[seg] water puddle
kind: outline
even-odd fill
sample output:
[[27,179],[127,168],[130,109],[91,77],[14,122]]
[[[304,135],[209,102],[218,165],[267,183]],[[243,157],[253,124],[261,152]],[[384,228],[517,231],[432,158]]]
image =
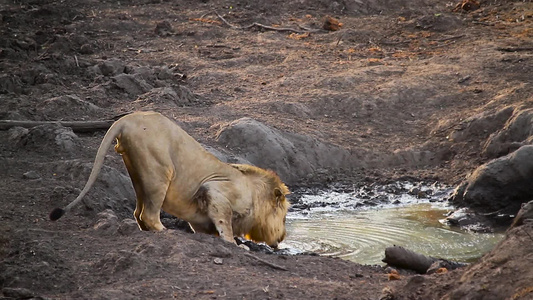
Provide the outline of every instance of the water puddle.
[[451,228],[441,221],[451,209],[444,200],[450,189],[439,187],[425,188],[417,187],[413,193],[413,184],[402,183],[393,188],[375,187],[371,189],[348,192],[321,192],[317,194],[303,194],[296,204],[296,208],[287,215],[287,238],[280,246],[294,253],[305,252],[314,252],[322,255],[335,256],[363,264],[382,264],[385,247],[398,245],[422,254],[462,262],[473,262],[494,247],[493,246],[503,238],[503,233],[475,233]]

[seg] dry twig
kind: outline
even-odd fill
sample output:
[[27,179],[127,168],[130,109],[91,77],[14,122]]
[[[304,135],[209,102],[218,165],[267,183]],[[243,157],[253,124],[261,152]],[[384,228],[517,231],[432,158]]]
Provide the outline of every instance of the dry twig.
[[265,25],[255,22],[249,25],[245,26],[237,26],[230,23],[216,11],[212,11],[214,12],[207,13],[203,15],[200,17],[201,19],[206,17],[206,16],[210,14],[214,14],[223,22],[228,26],[234,29],[240,30],[244,30],[249,29],[255,27],[257,27],[269,30],[284,32],[305,33],[309,33],[321,31],[318,29],[315,30],[311,29],[305,28],[302,26],[298,26],[303,29],[305,30],[301,30],[287,27],[276,27]]
[[533,51],[533,47],[498,47],[496,48],[498,51],[507,52],[519,52],[523,51],[525,52],[529,51]]
[[340,35],[339,40],[338,38],[336,45],[335,43],[335,48],[338,46],[344,36],[345,32],[344,32]]

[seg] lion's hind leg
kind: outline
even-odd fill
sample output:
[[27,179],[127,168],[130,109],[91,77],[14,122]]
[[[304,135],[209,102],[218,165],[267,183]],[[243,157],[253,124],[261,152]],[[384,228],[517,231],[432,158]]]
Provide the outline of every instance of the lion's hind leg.
[[164,198],[166,193],[166,189],[162,191],[148,191],[144,188],[141,188],[135,185],[139,185],[139,183],[134,184],[136,193],[137,197],[137,203],[136,208],[134,212],[134,216],[137,223],[140,229],[146,231],[160,231],[165,229],[160,220],[160,212]]
[[137,200],[136,207],[134,212],[134,216],[137,223],[140,229],[145,231],[149,230],[149,229],[145,223],[141,220],[141,216],[140,218],[143,208],[143,202],[142,198],[138,196],[140,193],[136,191],[137,196]]
[[156,231],[160,231],[165,229],[160,220],[160,212],[165,198],[168,185],[164,186],[160,184],[155,184],[155,186],[146,186],[143,188],[142,201],[142,209],[139,215],[139,220],[142,222],[138,225],[142,224],[148,228],[148,230]]
[[140,175],[135,172],[135,169],[131,167],[127,158],[123,156],[134,188],[136,196],[136,207],[134,211],[134,217],[138,225],[141,230],[146,231],[151,230],[146,223],[141,219],[141,215],[144,209],[144,197],[145,193],[141,179]]
[[[165,229],[160,220],[160,213],[170,182],[166,176],[165,172],[158,172],[157,168],[154,170],[146,167],[142,164],[138,165],[134,165],[130,160],[128,155],[123,154],[123,158],[134,187],[137,199],[136,208],[134,212],[134,216],[141,230],[145,230],[160,231]],[[141,162],[146,164],[146,160]],[[143,170],[142,173],[137,170]],[[138,159],[136,162],[139,164]]]

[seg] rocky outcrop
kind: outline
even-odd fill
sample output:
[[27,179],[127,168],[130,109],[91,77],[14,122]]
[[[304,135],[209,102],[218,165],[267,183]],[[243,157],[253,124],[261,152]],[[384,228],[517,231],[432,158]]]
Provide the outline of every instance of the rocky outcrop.
[[255,120],[248,118],[243,118],[222,126],[217,135],[217,142],[230,151],[237,154],[247,161],[260,167],[271,169],[277,172],[283,180],[290,184],[298,182],[302,179],[308,179],[327,168],[336,169],[361,167],[366,163],[362,160],[358,160],[359,157],[366,155],[365,151],[355,153],[343,148],[328,144],[307,136],[291,133],[284,133],[269,127]]
[[498,211],[505,214],[516,214],[523,203],[533,199],[533,186],[530,179],[533,178],[533,145],[527,145],[506,156],[491,161],[479,167],[457,188],[452,196],[452,202],[459,206],[464,206],[473,208],[483,212],[494,212]]
[[451,131],[449,135],[449,140],[456,143],[463,142],[476,138],[476,140],[479,138],[485,139],[502,128],[513,113],[515,107],[509,106],[493,113],[486,111],[468,118]]
[[26,129],[21,127],[12,127],[9,132],[10,141],[14,147],[18,150],[33,151],[39,153],[46,153],[52,151],[62,153],[74,153],[80,148],[80,140],[71,128],[62,126],[59,124],[46,124],[44,125],[36,126],[30,129]]
[[510,119],[505,124],[502,129],[490,136],[483,147],[483,154],[489,158],[493,158],[508,154],[525,145],[533,143],[533,109],[516,109]]
[[[121,218],[131,218],[135,205],[136,196],[129,176],[124,173],[124,169],[120,170],[105,164],[102,168],[90,193],[83,198],[82,203],[76,210],[86,213],[100,212],[106,209],[111,209]],[[50,165],[50,173],[58,174],[57,176],[69,176],[73,182],[76,182],[75,187],[57,187],[50,197],[52,202],[63,203],[67,203],[71,201],[79,194],[80,190],[85,184],[93,167],[93,163],[75,159],[77,160],[72,160],[60,161]]]
[[47,119],[52,120],[60,120],[64,119],[66,109],[76,111],[92,118],[96,118],[104,112],[101,108],[90,102],[81,99],[75,95],[64,95],[62,96],[56,97],[48,99],[42,102],[38,107],[43,114]]
[[[448,160],[451,155],[447,149],[437,152],[412,148],[398,149],[389,153],[374,151],[356,147],[348,149],[321,141],[313,137],[287,132],[282,132],[250,118],[242,118],[221,126],[216,137],[217,141],[223,149],[233,154],[233,157],[238,157],[241,162],[248,163],[273,170],[288,184],[308,183],[316,179],[324,183],[333,174],[335,180],[343,180],[342,175],[344,171],[371,168],[397,167],[414,168],[430,165],[436,165],[443,161]],[[235,159],[225,159],[219,150],[215,155],[225,161],[234,163]]]

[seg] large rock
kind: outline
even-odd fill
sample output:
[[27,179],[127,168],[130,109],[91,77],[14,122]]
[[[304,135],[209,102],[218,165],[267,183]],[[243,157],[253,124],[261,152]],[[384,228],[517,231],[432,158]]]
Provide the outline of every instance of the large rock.
[[141,107],[151,108],[151,106],[156,106],[168,103],[174,105],[181,106],[185,106],[193,104],[197,102],[197,95],[191,92],[186,86],[179,86],[167,87],[155,88],[146,93],[141,95],[133,102]]
[[342,148],[321,142],[313,138],[296,134],[280,132],[250,118],[243,118],[224,125],[217,134],[217,141],[222,145],[251,163],[260,167],[271,169],[278,173],[284,181],[290,184],[299,182],[302,178],[308,178],[325,169],[339,169],[359,166],[351,152]]
[[149,91],[154,87],[147,83],[141,75],[137,74],[119,74],[111,78],[116,87],[122,90],[131,96],[136,97]]
[[[322,182],[330,180],[342,180],[345,174],[357,169],[370,168],[402,167],[413,168],[438,164],[442,161],[449,159],[450,151],[446,149],[437,153],[433,152],[409,148],[396,150],[392,153],[383,153],[356,147],[349,149],[323,142],[315,138],[298,134],[279,131],[250,118],[243,118],[223,125],[217,134],[217,141],[225,149],[237,156],[241,162],[248,163],[276,171],[287,184],[309,183],[315,179]],[[234,161],[221,158],[221,160],[230,162]]]
[[502,129],[490,136],[483,147],[483,154],[488,157],[495,158],[512,152],[524,145],[533,143],[533,109],[529,108],[530,109],[516,109],[511,117],[505,124]]
[[[112,167],[104,165],[99,174],[94,185],[86,196],[82,200],[83,205],[78,206],[77,210],[84,212],[99,212],[110,208],[115,214],[121,218],[131,218],[136,204],[135,200],[136,196],[129,176]],[[93,163],[88,163],[81,160],[67,160],[59,162],[53,166],[52,172],[59,178],[66,177],[75,182],[76,188],[81,189],[75,191],[74,194],[70,193],[61,193],[55,196],[65,199],[53,199],[53,201],[59,201],[62,203],[68,203],[76,197],[85,184],[93,167]]]
[[39,113],[45,116],[45,118],[55,120],[60,120],[70,113],[74,112],[78,113],[82,113],[87,116],[96,117],[102,114],[103,110],[97,106],[87,101],[81,99],[75,95],[64,95],[57,97],[51,98],[44,101],[38,105]]
[[118,59],[112,58],[114,59],[109,59],[101,62],[97,65],[96,65],[94,69],[96,72],[101,74],[105,76],[114,76],[123,73],[126,65],[124,61]]
[[46,124],[44,125],[36,126],[28,130],[20,127],[11,128],[9,132],[10,134],[10,141],[18,148],[39,153],[48,153],[52,152],[64,154],[69,153],[73,154],[81,148],[79,137],[74,133],[70,127],[65,127],[59,124]]
[[490,212],[501,211],[502,213],[515,214],[520,208],[521,204],[533,199],[533,185],[531,181],[533,177],[533,145],[528,145],[520,148],[511,154],[491,161],[479,167],[458,187],[452,196],[452,201],[455,205],[470,207],[483,212]]
[[[512,115],[515,109],[514,107],[509,106],[493,113],[486,111],[468,118],[455,127],[449,135],[449,140],[456,143],[460,142],[464,142],[472,139],[476,140],[480,138],[485,139],[502,128]],[[442,128],[438,129],[442,131]]]

